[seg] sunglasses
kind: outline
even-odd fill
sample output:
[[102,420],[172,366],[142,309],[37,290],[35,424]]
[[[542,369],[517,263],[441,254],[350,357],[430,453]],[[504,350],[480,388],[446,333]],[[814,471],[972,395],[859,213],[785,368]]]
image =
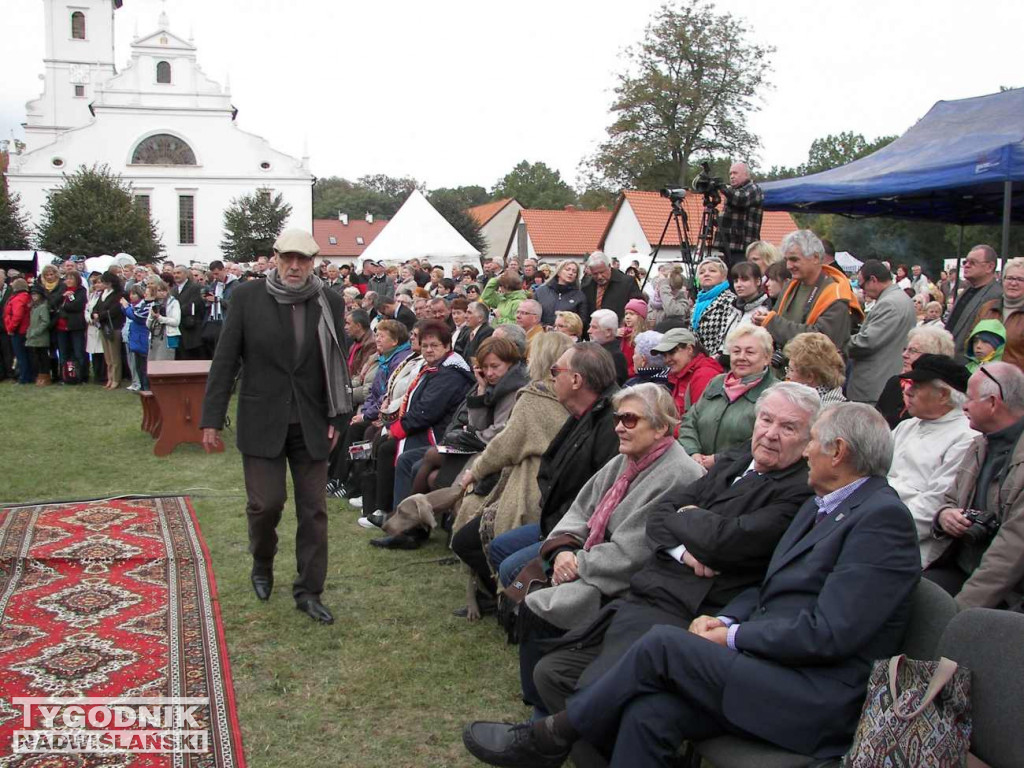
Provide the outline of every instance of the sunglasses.
[[995,377],[995,376],[985,369],[984,366],[980,366],[978,370],[982,373],[993,382],[997,385],[999,393],[1000,400],[1005,400],[1005,399],[1002,387],[999,381]]
[[643,417],[637,414],[628,412],[624,413],[613,413],[613,419],[616,425],[621,424],[628,429],[632,429],[636,427],[639,422]]
[[564,372],[571,372],[571,368],[565,367],[560,367],[554,364],[549,370],[550,374],[552,378],[557,378],[558,374]]

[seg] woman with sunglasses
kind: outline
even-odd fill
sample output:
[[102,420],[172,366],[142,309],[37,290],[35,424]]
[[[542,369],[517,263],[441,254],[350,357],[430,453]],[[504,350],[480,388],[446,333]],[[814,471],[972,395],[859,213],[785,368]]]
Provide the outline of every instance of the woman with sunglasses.
[[543,704],[533,682],[533,669],[546,649],[543,640],[561,636],[571,628],[593,621],[603,603],[626,592],[631,576],[650,555],[644,538],[647,515],[661,504],[678,497],[688,485],[703,475],[703,471],[685,452],[673,436],[679,422],[674,402],[666,387],[647,382],[621,390],[612,399],[619,453],[585,484],[566,514],[547,536],[541,547],[540,558],[551,566],[547,569],[552,587],[531,592],[520,607],[520,668],[524,699],[542,711]]

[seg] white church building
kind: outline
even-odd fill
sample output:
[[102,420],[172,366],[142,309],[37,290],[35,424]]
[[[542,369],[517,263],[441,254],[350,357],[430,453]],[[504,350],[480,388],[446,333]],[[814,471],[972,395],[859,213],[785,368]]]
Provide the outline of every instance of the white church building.
[[7,177],[9,189],[20,194],[25,212],[38,224],[49,191],[60,185],[64,172],[71,173],[81,166],[105,165],[131,183],[139,204],[149,211],[164,246],[163,256],[177,263],[208,262],[221,257],[224,212],[234,198],[264,189],[281,196],[293,208],[287,225],[312,229],[312,177],[307,158],[298,159],[273,149],[266,140],[238,128],[229,90],[206,76],[198,64],[196,46],[171,32],[166,14],[161,12],[156,31],[132,40],[130,62],[119,72],[114,63],[114,19],[122,0],[43,0],[46,41],[42,95],[27,105],[24,150],[11,156]]

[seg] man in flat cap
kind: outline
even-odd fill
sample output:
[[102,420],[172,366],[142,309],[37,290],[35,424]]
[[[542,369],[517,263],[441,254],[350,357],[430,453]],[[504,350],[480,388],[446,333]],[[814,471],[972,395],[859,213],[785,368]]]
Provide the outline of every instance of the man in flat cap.
[[334,618],[320,600],[327,569],[327,538],[326,489],[329,453],[338,439],[338,428],[350,418],[353,409],[350,379],[342,346],[344,335],[344,308],[342,298],[313,274],[315,257],[319,249],[311,235],[301,229],[288,229],[275,241],[276,267],[266,272],[266,280],[242,283],[233,293],[231,311],[227,316],[210,370],[201,424],[204,444],[217,444],[236,375],[242,370],[237,409],[237,446],[243,457],[250,550],[253,557],[251,581],[258,599],[269,600],[273,585],[273,561],[278,547],[276,530],[286,499],[286,463],[294,481],[297,521],[296,547],[297,573],[292,589],[297,608],[319,622],[330,624]]

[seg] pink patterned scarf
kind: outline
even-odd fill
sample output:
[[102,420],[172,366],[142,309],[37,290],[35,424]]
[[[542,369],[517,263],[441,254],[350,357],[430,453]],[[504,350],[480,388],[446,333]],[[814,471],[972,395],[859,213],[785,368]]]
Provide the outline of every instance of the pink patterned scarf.
[[730,403],[734,402],[746,393],[758,385],[767,373],[767,369],[759,373],[748,376],[741,379],[731,372],[728,373],[723,383],[724,391]]
[[675,441],[673,437],[667,436],[655,443],[647,454],[638,461],[628,459],[626,468],[602,497],[587,524],[590,532],[583,548],[587,552],[594,546],[603,542],[608,523],[613,513],[627,493],[631,484],[636,477],[660,458],[671,446]]

